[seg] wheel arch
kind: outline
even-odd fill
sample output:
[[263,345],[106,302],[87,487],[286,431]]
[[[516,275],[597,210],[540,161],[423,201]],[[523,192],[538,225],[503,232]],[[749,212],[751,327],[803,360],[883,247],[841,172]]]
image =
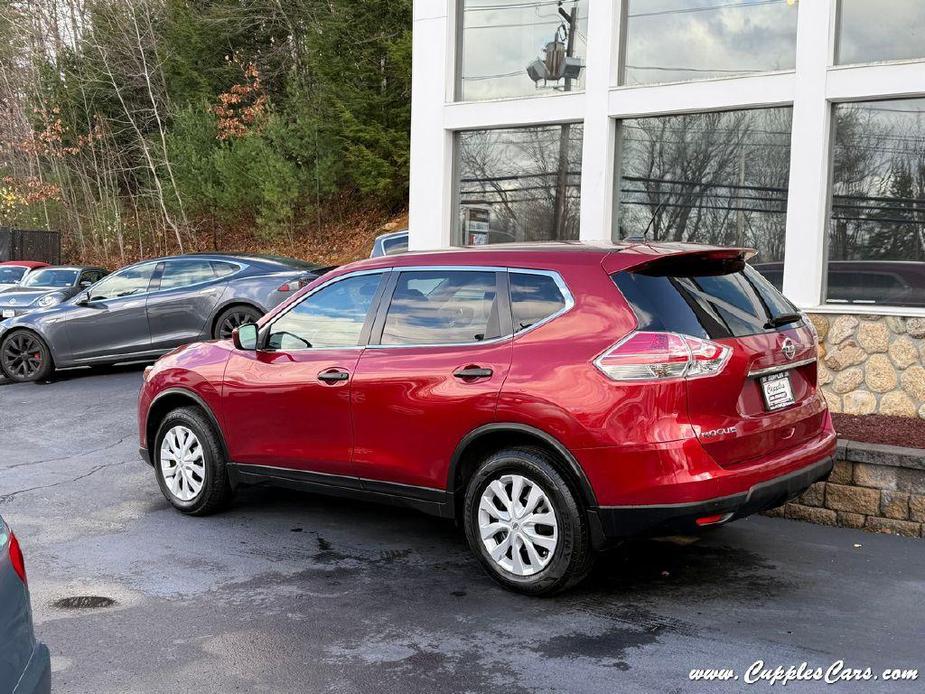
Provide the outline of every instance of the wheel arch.
[[479,462],[492,452],[514,446],[532,446],[542,449],[551,454],[555,465],[585,508],[597,507],[596,496],[586,475],[577,460],[567,447],[549,433],[528,425],[517,423],[492,423],[473,430],[460,441],[452,456],[447,477],[447,495],[454,503],[454,508],[459,518],[459,504],[464,494],[466,485],[474,472]]
[[48,350],[51,357],[53,370],[59,365],[59,354],[46,335],[40,330],[31,325],[14,325],[4,329],[0,334],[0,347],[4,343],[7,338],[12,335],[19,332],[27,332],[32,334],[39,338],[44,344]]
[[250,308],[260,313],[261,316],[266,315],[267,311],[255,301],[236,297],[226,301],[215,308],[207,324],[208,330],[208,335],[207,339],[213,339],[219,320],[223,314],[231,308],[240,307]]
[[154,398],[148,408],[145,420],[145,444],[153,460],[153,445],[159,426],[169,412],[182,407],[194,406],[204,412],[218,435],[220,445],[226,460],[228,459],[228,452],[224,434],[215,413],[202,397],[192,391],[182,388],[171,388],[163,391]]

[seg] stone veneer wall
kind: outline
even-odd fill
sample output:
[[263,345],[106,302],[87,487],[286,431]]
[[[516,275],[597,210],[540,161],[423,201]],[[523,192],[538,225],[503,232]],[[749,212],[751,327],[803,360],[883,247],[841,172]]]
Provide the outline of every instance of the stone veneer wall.
[[800,497],[766,514],[811,522],[823,525],[859,528],[871,531],[915,537],[925,537],[925,451],[915,449],[840,441],[837,450],[835,467],[826,481],[816,483]]
[[820,342],[819,382],[833,412],[853,414],[880,414],[925,418],[925,317],[908,318],[888,316],[814,314],[810,317],[819,334]]

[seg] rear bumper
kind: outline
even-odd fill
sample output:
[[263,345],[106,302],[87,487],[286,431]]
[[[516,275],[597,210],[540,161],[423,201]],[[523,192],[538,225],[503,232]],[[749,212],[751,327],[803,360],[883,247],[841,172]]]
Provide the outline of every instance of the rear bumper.
[[12,694],[51,694],[51,677],[50,656],[48,648],[42,642],[37,642],[29,662]]
[[664,535],[689,533],[698,530],[697,520],[713,516],[723,516],[717,524],[741,518],[776,507],[799,495],[815,482],[828,476],[834,464],[834,457],[830,455],[807,466],[781,476],[754,484],[745,492],[695,502],[657,505],[621,506],[599,507],[590,511],[592,525],[597,527],[605,538],[612,539],[644,535]]

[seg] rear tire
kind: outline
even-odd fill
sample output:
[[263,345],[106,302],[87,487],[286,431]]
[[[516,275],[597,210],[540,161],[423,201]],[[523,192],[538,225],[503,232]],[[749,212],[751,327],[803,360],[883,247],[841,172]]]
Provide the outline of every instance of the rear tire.
[[36,334],[28,330],[14,330],[4,338],[0,346],[0,369],[10,380],[20,383],[47,379],[51,374],[54,368],[50,350],[44,340]]
[[595,556],[592,550],[587,519],[575,495],[553,464],[552,458],[543,449],[518,447],[502,450],[488,457],[477,470],[468,484],[464,505],[464,525],[469,545],[488,574],[507,589],[531,595],[551,595],[579,583],[592,568]]
[[237,305],[229,308],[222,312],[217,319],[213,331],[213,339],[230,339],[232,335],[232,330],[244,324],[255,323],[263,316],[263,313],[254,307],[246,305]]
[[153,465],[158,484],[166,499],[178,510],[185,514],[199,516],[212,514],[227,505],[232,497],[232,489],[228,478],[226,462],[218,432],[202,411],[193,406],[172,410],[159,425],[152,453]]

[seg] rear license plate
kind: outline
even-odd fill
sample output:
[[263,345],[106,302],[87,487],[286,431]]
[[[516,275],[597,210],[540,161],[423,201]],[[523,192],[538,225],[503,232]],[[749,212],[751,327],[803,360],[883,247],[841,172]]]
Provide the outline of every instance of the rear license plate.
[[4,309],[2,312],[2,318],[6,319],[15,317],[15,311],[12,309]]
[[790,376],[788,372],[782,372],[762,377],[760,381],[766,406],[769,411],[774,411],[785,408],[794,404],[794,398],[790,380]]

